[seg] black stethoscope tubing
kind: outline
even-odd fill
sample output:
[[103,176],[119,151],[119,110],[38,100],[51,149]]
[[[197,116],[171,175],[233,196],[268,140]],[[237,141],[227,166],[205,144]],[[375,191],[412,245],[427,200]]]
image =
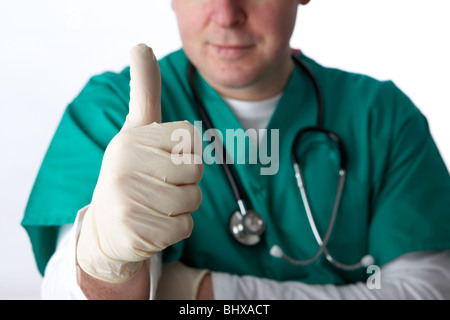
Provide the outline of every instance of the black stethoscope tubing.
[[[198,94],[194,81],[194,76],[195,68],[192,63],[189,63],[188,74],[188,79],[191,91],[192,92],[200,113],[202,118],[206,125],[209,130],[213,128],[212,122],[207,112],[203,103]],[[223,168],[225,172],[229,183],[232,189],[234,196],[237,201],[242,200],[240,192],[235,180],[233,176],[226,160],[226,151],[224,146],[222,143],[222,158],[223,156],[222,162]],[[217,139],[217,137],[214,138]]]

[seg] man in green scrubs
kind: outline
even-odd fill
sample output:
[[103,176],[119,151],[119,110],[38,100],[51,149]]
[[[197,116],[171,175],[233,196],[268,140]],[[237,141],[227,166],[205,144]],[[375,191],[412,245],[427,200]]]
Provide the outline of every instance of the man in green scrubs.
[[[194,76],[195,87],[216,129],[226,138],[226,130],[253,129],[242,124],[249,119],[242,115],[242,107],[235,107],[238,100],[250,106],[276,98],[273,111],[257,123],[259,129],[266,128],[268,149],[278,153],[271,164],[278,169],[272,174],[261,174],[267,163],[251,163],[248,152],[242,162],[231,166],[247,206],[260,213],[265,222],[265,231],[261,241],[251,248],[234,241],[229,229],[230,215],[239,209],[222,166],[216,162],[204,166],[203,177],[199,184],[202,194],[201,206],[192,214],[194,226],[190,237],[163,250],[164,262],[178,261],[182,262],[166,272],[202,274],[195,281],[195,298],[267,298],[260,290],[280,292],[275,298],[285,298],[282,292],[295,292],[287,297],[335,298],[324,291],[311,296],[302,296],[302,292],[313,292],[313,285],[330,285],[343,288],[366,281],[368,274],[365,268],[347,272],[329,263],[324,255],[309,265],[297,266],[269,254],[273,245],[279,245],[286,254],[299,260],[311,259],[319,248],[310,226],[292,166],[291,152],[296,134],[305,127],[317,124],[318,101],[311,78],[292,61],[289,42],[296,19],[297,6],[309,0],[216,1],[172,0],[172,6],[177,16],[183,48],[159,61],[162,80],[161,92],[162,122],[186,120],[192,123],[202,120],[188,81],[188,61],[198,68]],[[304,55],[297,53],[317,78],[324,100],[324,127],[336,133],[343,141],[348,157],[348,170],[339,210],[327,249],[335,259],[346,264],[354,264],[367,254],[373,257],[375,265],[382,267],[410,253],[441,252],[450,249],[450,177],[430,134],[426,119],[407,97],[391,82],[381,82],[366,76],[323,67]],[[121,129],[127,116],[130,97],[130,68],[118,73],[107,73],[93,77],[67,109],[51,143],[36,180],[22,223],[30,236],[39,270],[44,275],[48,261],[55,252],[60,226],[74,223],[78,211],[91,203],[106,147]],[[295,151],[301,162],[312,213],[322,238],[328,227],[336,195],[340,156],[333,143],[322,135],[310,134]],[[150,279],[140,274],[129,281],[119,284],[85,280],[80,286],[88,298],[129,297],[129,292],[145,292]],[[435,291],[444,296],[450,289],[437,280]],[[132,282],[145,278],[146,284],[144,291]],[[209,138],[201,132],[205,148],[210,142]],[[230,283],[229,291],[218,289]],[[446,252],[441,261],[450,261]],[[236,291],[238,287],[246,288],[245,293]],[[395,297],[401,290],[389,292]],[[224,140],[225,147],[229,147],[230,141]],[[163,296],[171,298],[170,291]],[[211,156],[205,153],[203,160]],[[210,270],[199,273],[195,270]]]

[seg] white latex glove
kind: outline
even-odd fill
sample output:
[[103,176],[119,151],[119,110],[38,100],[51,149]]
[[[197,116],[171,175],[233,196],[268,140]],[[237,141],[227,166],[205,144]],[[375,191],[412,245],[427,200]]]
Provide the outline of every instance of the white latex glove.
[[[203,172],[201,154],[194,154],[194,143],[202,143],[199,133],[193,134],[196,128],[187,121],[165,123],[161,123],[161,81],[159,67],[152,50],[144,45],[137,45],[132,49],[130,68],[131,78],[130,109],[124,127],[111,141],[105,152],[98,181],[88,210],[85,215],[77,245],[77,259],[80,266],[86,273],[100,280],[117,283],[126,281],[138,272],[144,261],[156,253],[173,244],[190,236],[193,226],[193,222],[190,213],[198,209],[201,202],[201,191],[197,184],[201,179]],[[193,160],[188,164],[174,164],[171,159],[171,152],[175,145],[180,145],[180,141],[171,141],[172,132],[178,128],[190,133],[191,146],[183,146],[183,150],[192,150],[190,154],[182,154]]]
[[164,265],[163,264],[161,277],[159,281],[156,296],[156,300],[197,300],[198,293],[200,284],[206,274],[210,272],[208,269],[198,269],[189,267],[178,261],[175,261]]

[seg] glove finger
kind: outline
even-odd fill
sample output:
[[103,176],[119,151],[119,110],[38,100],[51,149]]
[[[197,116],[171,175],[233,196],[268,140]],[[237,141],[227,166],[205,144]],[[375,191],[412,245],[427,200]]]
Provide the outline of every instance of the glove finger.
[[136,253],[143,256],[151,254],[162,250],[173,244],[189,237],[191,234],[193,227],[193,220],[191,214],[187,213],[174,216],[169,216],[153,211],[153,214],[148,215],[139,215],[134,219],[129,219],[127,223],[133,231],[133,237],[127,237],[132,240],[128,245]]
[[[134,161],[135,163],[139,161],[143,162],[139,166],[141,173],[149,175],[159,179],[160,180],[175,185],[183,185],[196,184],[200,182],[203,176],[204,168],[201,157],[193,154],[174,155],[160,149],[151,148],[147,148],[146,152],[150,155],[146,157],[140,157]],[[150,159],[147,162],[146,159]]]
[[132,188],[133,182],[129,182],[127,187],[126,185],[121,192],[125,201],[132,202],[134,206],[140,206],[144,212],[148,209],[151,215],[154,210],[158,213],[173,216],[196,211],[200,206],[202,199],[202,195],[200,187],[195,184],[177,186],[160,181],[160,180],[150,176],[139,178],[139,183],[144,185],[147,187]]
[[134,128],[129,132],[133,134],[133,139],[136,139],[136,143],[143,145],[161,149],[170,153],[193,153],[201,156],[203,151],[203,144],[201,135],[198,129],[187,121],[176,121],[178,122],[155,123],[137,128]]

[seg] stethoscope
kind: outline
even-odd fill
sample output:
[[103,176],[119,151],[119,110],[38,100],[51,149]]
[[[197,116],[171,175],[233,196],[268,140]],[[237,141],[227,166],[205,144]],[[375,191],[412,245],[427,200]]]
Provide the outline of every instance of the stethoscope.
[[[282,258],[294,265],[303,266],[313,263],[323,253],[328,261],[333,265],[344,270],[353,270],[371,265],[375,262],[371,255],[365,255],[359,262],[351,265],[341,263],[331,256],[327,248],[328,242],[333,229],[338,211],[345,182],[347,167],[347,157],[344,146],[340,138],[333,132],[323,127],[323,115],[324,111],[323,102],[321,91],[316,78],[310,69],[298,56],[293,54],[292,57],[296,65],[300,67],[308,76],[312,81],[316,94],[318,102],[318,116],[316,125],[307,127],[301,130],[296,136],[291,151],[291,155],[295,176],[305,209],[309,223],[319,248],[316,253],[312,258],[304,260],[296,260],[286,255],[278,245],[273,245],[270,251],[271,255],[278,258]],[[340,156],[340,164],[338,186],[332,212],[327,230],[325,236],[322,238],[317,229],[306,192],[304,180],[297,156],[295,151],[298,144],[305,135],[311,132],[317,132],[327,135],[337,146]],[[234,239],[243,245],[249,246],[253,246],[257,244],[261,241],[265,228],[265,223],[261,215],[253,210],[249,210],[245,207],[244,202],[234,177],[227,163],[225,147],[222,145],[224,152],[221,153],[223,158],[222,165],[238,205],[238,209],[230,216],[229,226],[230,232]],[[194,76],[195,68],[190,62],[188,72],[188,76],[189,84],[200,113],[208,129],[212,129],[213,127],[211,120],[199,96],[194,83]]]

